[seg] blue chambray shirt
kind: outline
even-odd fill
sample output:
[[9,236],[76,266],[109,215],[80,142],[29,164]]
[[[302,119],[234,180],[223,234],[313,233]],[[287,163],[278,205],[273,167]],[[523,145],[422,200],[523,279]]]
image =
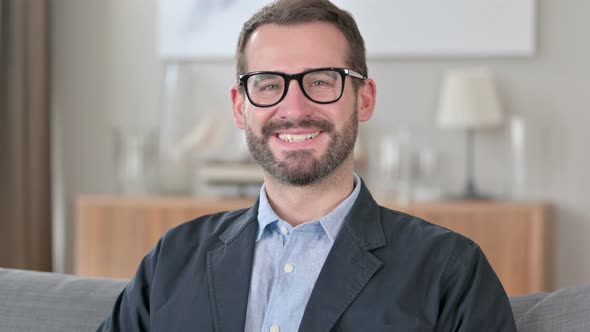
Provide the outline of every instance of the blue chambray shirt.
[[332,211],[318,220],[310,221],[294,227],[278,217],[270,205],[263,185],[260,192],[258,215],[258,231],[255,248],[247,308],[245,331],[289,332],[298,330],[306,306],[317,278],[328,254],[342,226],[345,217],[358,197],[360,190],[360,178],[354,173],[354,191]]

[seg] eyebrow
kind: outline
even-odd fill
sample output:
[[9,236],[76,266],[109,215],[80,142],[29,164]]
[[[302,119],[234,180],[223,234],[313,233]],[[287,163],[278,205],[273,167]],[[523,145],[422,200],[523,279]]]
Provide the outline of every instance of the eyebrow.
[[254,79],[254,84],[256,85],[260,82],[272,75],[276,75],[277,74],[273,74],[267,73],[269,74],[261,73],[263,74],[259,74],[253,77]]

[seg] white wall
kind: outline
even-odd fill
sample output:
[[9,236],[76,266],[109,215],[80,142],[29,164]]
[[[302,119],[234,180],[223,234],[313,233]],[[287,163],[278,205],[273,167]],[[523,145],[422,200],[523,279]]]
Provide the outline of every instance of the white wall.
[[[538,51],[533,58],[416,58],[374,60],[369,63],[370,74],[378,84],[377,110],[373,120],[365,126],[365,132],[386,131],[403,126],[413,127],[415,141],[436,148],[443,156],[443,173],[448,180],[447,187],[454,192],[461,191],[464,177],[464,137],[459,133],[438,131],[434,125],[435,107],[441,75],[448,68],[482,65],[490,66],[496,76],[499,89],[508,111],[523,115],[527,120],[529,133],[527,194],[529,198],[548,200],[556,206],[556,276],[557,288],[590,281],[590,205],[587,198],[590,192],[590,179],[586,174],[590,161],[586,146],[590,138],[588,127],[590,116],[587,75],[590,71],[590,44],[585,42],[590,25],[584,14],[590,12],[590,2],[583,0],[539,0]],[[107,0],[103,1],[55,0],[52,4],[53,68],[53,108],[59,123],[56,137],[62,169],[57,172],[63,182],[64,219],[56,219],[57,242],[58,270],[71,271],[71,243],[74,200],[79,193],[107,193],[114,192],[112,127],[116,125],[128,127],[158,124],[159,99],[162,69],[156,58],[156,0]],[[508,192],[510,167],[506,152],[504,130],[494,130],[477,135],[476,169],[479,189],[501,196]],[[233,63],[225,61],[194,64],[196,99],[201,100],[195,112],[211,111],[229,115],[228,88],[233,79]]]
[[123,1],[115,0],[96,1],[90,0],[56,0],[51,2],[52,46],[52,106],[57,120],[55,138],[62,168],[53,172],[61,177],[62,197],[55,197],[56,202],[63,200],[63,219],[55,219],[54,234],[58,240],[54,244],[56,271],[72,271],[72,241],[75,197],[82,193],[109,193],[115,190],[114,171],[114,129],[119,126],[129,128],[157,123],[161,69],[155,54],[156,27],[155,22],[156,6],[155,1],[127,0]]

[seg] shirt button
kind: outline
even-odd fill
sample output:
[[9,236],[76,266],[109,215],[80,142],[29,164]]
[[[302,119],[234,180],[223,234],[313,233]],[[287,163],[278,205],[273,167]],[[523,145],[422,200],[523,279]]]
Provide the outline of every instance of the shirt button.
[[270,332],[280,332],[280,330],[279,326],[275,325],[272,325],[270,328]]
[[293,272],[294,268],[295,267],[291,264],[285,264],[284,267],[284,272],[289,273]]
[[288,228],[285,226],[280,226],[280,229],[281,233],[285,235],[288,234]]

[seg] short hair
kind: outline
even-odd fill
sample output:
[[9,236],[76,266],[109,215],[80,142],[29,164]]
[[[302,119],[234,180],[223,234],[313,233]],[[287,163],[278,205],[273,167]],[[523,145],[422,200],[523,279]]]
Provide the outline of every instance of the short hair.
[[[348,53],[345,59],[347,66],[368,78],[368,73],[366,61],[364,40],[352,15],[348,12],[338,7],[327,0],[278,0],[264,7],[252,16],[249,20],[244,23],[238,40],[236,54],[236,75],[244,74],[247,69],[245,49],[247,42],[254,31],[261,26],[266,24],[291,25],[315,22],[326,22],[332,24],[340,30],[346,38],[348,45]],[[353,86],[355,90],[362,84],[363,80],[353,80]]]

